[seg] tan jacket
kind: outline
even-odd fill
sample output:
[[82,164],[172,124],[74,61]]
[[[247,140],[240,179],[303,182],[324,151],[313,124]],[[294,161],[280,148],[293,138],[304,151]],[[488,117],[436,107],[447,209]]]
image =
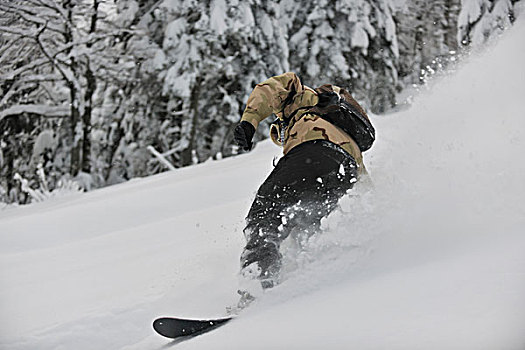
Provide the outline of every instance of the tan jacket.
[[[271,131],[271,137],[274,142],[283,148],[284,155],[294,147],[304,142],[319,139],[328,140],[338,145],[348,152],[357,162],[361,174],[366,173],[361,152],[356,142],[344,131],[315,114],[309,113],[309,109],[315,106],[318,101],[317,93],[312,89],[303,85],[295,73],[290,72],[272,77],[256,86],[248,98],[247,105],[241,120],[250,122],[256,129],[261,121],[274,114],[283,121],[293,115],[284,133],[284,142],[281,143],[280,130],[273,124]],[[333,86],[334,91],[339,92],[340,88]],[[353,103],[358,104],[353,99]]]

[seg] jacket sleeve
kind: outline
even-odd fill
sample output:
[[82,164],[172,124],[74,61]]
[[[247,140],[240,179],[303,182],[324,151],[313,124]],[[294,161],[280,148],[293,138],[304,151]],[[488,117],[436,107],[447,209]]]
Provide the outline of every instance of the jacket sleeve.
[[285,100],[293,93],[297,93],[302,91],[303,87],[298,77],[295,73],[290,72],[272,77],[261,83],[256,86],[248,98],[247,105],[240,120],[250,122],[256,129],[259,123],[268,117],[273,113],[276,114],[282,111]]

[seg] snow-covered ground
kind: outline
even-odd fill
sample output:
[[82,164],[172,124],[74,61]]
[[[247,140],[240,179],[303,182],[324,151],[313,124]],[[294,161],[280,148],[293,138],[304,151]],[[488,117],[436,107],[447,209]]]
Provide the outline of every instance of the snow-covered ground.
[[0,349],[164,349],[174,347],[188,349],[525,349],[525,78],[525,21],[521,21],[481,57],[473,58],[454,75],[440,80],[407,111],[372,119],[377,129],[377,144],[364,156],[374,184],[373,190],[362,186],[341,200],[341,208],[323,222],[324,234],[313,238],[301,252],[288,242],[283,248],[288,257],[283,284],[266,293],[240,317],[225,326],[193,340],[176,344],[153,333],[150,322],[158,316],[219,316],[236,301],[238,258],[243,245],[243,219],[259,184],[271,170],[273,157],[281,151],[268,142],[260,143],[252,153],[208,163],[67,198],[60,198],[34,205],[0,211]]

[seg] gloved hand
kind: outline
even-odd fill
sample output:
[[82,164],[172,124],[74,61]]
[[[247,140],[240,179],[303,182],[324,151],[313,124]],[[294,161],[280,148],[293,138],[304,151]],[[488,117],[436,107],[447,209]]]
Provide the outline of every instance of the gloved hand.
[[238,145],[246,151],[251,150],[252,146],[252,140],[255,133],[255,129],[252,124],[246,121],[241,121],[236,127],[234,131],[234,139]]

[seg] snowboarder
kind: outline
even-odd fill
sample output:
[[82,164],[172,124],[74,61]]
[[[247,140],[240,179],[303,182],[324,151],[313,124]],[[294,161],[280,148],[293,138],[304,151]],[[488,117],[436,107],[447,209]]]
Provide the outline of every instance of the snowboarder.
[[278,118],[271,127],[270,136],[275,143],[283,147],[283,156],[259,189],[247,216],[244,232],[247,242],[241,257],[241,275],[259,281],[263,289],[271,288],[278,283],[282,257],[279,251],[281,243],[294,231],[307,236],[319,231],[321,219],[329,214],[336,206],[338,201],[366,172],[361,153],[370,148],[375,138],[375,132],[364,110],[346,90],[333,85],[323,85],[315,90],[303,85],[296,74],[290,72],[272,77],[256,86],[249,97],[240,122],[233,131],[236,143],[245,150],[252,149],[252,140],[259,123],[274,113]]

